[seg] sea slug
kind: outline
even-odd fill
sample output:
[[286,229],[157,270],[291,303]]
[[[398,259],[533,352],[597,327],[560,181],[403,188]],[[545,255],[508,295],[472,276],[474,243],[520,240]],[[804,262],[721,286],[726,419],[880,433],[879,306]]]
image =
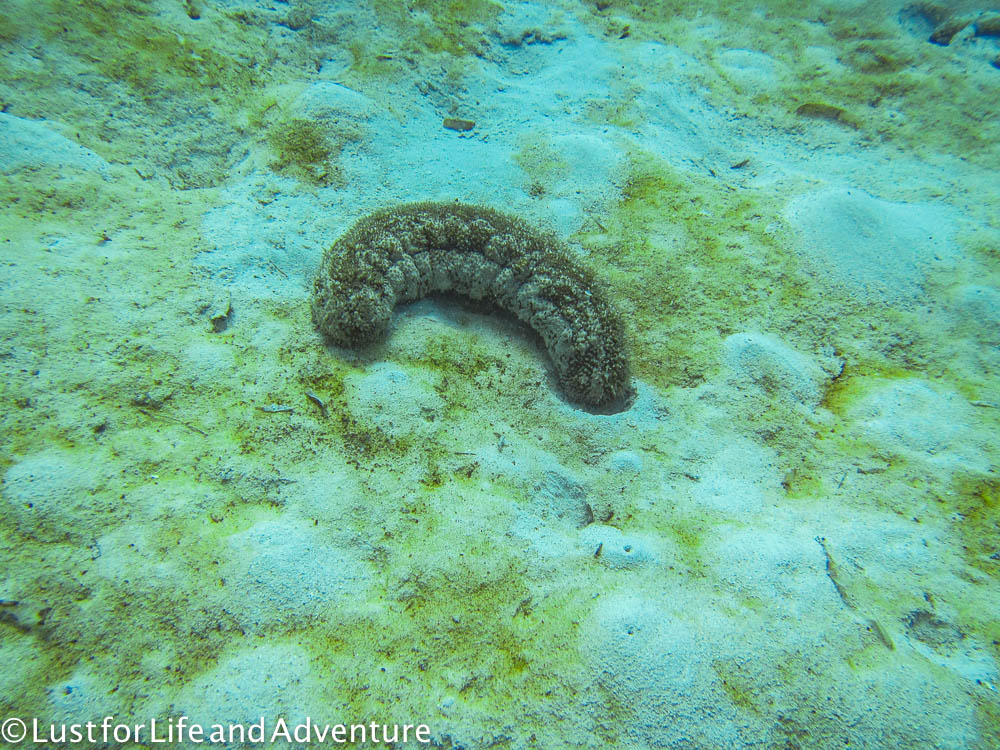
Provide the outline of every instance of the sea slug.
[[621,402],[630,391],[625,331],[620,315],[590,270],[573,261],[564,245],[554,236],[537,231],[521,220],[485,207],[452,203],[414,203],[380,210],[358,221],[325,252],[313,287],[312,320],[337,345],[354,348],[376,341],[386,332],[394,306],[435,293],[451,293],[490,303],[513,314],[539,334],[554,365],[557,378],[566,396],[572,401],[589,407],[609,407]]

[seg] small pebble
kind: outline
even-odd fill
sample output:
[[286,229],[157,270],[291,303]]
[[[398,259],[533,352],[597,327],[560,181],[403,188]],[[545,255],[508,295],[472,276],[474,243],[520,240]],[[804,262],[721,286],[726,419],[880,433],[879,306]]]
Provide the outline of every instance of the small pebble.
[[475,126],[475,122],[469,120],[450,118],[446,118],[443,122],[444,128],[457,131],[467,131],[472,130]]

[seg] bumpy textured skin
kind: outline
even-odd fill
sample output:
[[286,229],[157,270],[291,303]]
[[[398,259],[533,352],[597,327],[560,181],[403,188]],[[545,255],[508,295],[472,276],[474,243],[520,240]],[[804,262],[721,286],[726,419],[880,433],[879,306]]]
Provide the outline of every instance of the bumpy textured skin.
[[315,325],[337,345],[354,348],[376,341],[384,334],[396,303],[418,300],[431,293],[453,293],[494,304],[516,316],[541,336],[553,363],[562,388],[570,401],[601,408],[619,400],[630,388],[624,329],[619,315],[590,272],[573,261],[556,237],[538,232],[519,219],[484,207],[450,203],[416,203],[380,210],[358,221],[325,253],[313,286],[312,317]]

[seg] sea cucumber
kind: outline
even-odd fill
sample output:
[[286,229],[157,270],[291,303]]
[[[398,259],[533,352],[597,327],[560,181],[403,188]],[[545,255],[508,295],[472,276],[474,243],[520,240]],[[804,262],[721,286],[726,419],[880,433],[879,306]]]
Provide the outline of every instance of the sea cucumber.
[[452,293],[490,303],[513,314],[539,334],[552,361],[560,386],[571,401],[591,407],[608,407],[619,403],[630,391],[625,329],[620,315],[591,271],[574,261],[563,244],[552,235],[537,231],[520,219],[485,207],[453,203],[414,203],[380,210],[358,221],[325,252],[313,286],[312,317],[314,324],[337,345],[356,349],[384,336],[395,304],[417,300],[434,293]]

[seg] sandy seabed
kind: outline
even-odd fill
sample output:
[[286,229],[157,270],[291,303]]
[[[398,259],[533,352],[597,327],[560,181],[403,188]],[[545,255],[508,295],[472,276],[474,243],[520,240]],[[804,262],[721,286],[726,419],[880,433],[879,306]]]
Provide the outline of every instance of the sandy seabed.
[[[135,724],[246,726],[427,725],[396,748],[994,748],[1000,745],[1000,477],[996,474],[1000,409],[1000,137],[997,16],[983,3],[871,3],[395,2],[346,3],[298,0],[10,0],[0,23],[0,241],[0,334],[0,720],[36,718],[42,727]],[[626,410],[595,414],[565,400],[540,341],[516,320],[455,298],[431,298],[397,309],[385,341],[358,351],[333,347],[311,326],[309,290],[323,251],[356,220],[377,209],[418,199],[491,205],[556,235],[600,279],[627,322],[634,399]],[[262,743],[277,747],[328,746],[312,737]],[[187,733],[173,746],[203,746]],[[215,746],[262,747],[228,738]]]

